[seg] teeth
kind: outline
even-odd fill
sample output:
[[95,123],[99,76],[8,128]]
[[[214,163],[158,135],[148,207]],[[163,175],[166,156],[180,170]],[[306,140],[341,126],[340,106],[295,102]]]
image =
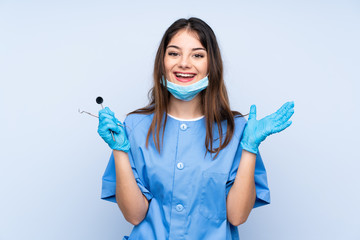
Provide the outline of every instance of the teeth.
[[176,73],[177,78],[178,77],[181,77],[190,78],[195,76],[195,74],[190,74]]

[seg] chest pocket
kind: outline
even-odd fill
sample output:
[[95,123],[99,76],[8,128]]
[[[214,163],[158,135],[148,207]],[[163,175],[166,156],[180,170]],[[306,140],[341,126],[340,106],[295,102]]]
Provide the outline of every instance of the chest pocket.
[[226,183],[228,175],[224,173],[210,172],[202,172],[202,177],[201,181],[202,189],[200,200],[199,213],[204,217],[211,220],[221,220],[221,221],[226,219]]

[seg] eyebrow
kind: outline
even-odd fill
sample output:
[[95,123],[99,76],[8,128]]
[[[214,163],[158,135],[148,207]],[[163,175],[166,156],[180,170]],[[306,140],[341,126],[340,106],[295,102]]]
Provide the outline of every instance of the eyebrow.
[[[181,48],[175,45],[170,45],[166,47],[168,48],[172,47],[177,49],[181,49]],[[201,50],[207,51],[206,50],[205,48],[204,48],[193,48],[192,51]]]

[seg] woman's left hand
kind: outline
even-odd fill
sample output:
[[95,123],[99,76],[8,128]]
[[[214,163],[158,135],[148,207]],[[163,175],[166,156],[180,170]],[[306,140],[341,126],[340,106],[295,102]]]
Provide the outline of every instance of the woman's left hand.
[[279,109],[274,113],[263,118],[259,120],[256,120],[256,106],[252,105],[250,109],[249,117],[242,135],[241,143],[241,147],[245,150],[257,154],[258,152],[258,147],[262,141],[264,141],[266,137],[270,135],[281,131],[285,129],[291,125],[292,121],[288,121],[294,112],[294,101],[286,103]]

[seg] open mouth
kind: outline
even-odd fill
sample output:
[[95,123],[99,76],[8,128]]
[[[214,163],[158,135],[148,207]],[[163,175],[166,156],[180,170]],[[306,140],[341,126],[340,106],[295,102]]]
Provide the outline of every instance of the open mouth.
[[195,78],[196,74],[192,73],[186,73],[174,72],[175,78],[179,81],[183,82],[187,82],[191,81]]

